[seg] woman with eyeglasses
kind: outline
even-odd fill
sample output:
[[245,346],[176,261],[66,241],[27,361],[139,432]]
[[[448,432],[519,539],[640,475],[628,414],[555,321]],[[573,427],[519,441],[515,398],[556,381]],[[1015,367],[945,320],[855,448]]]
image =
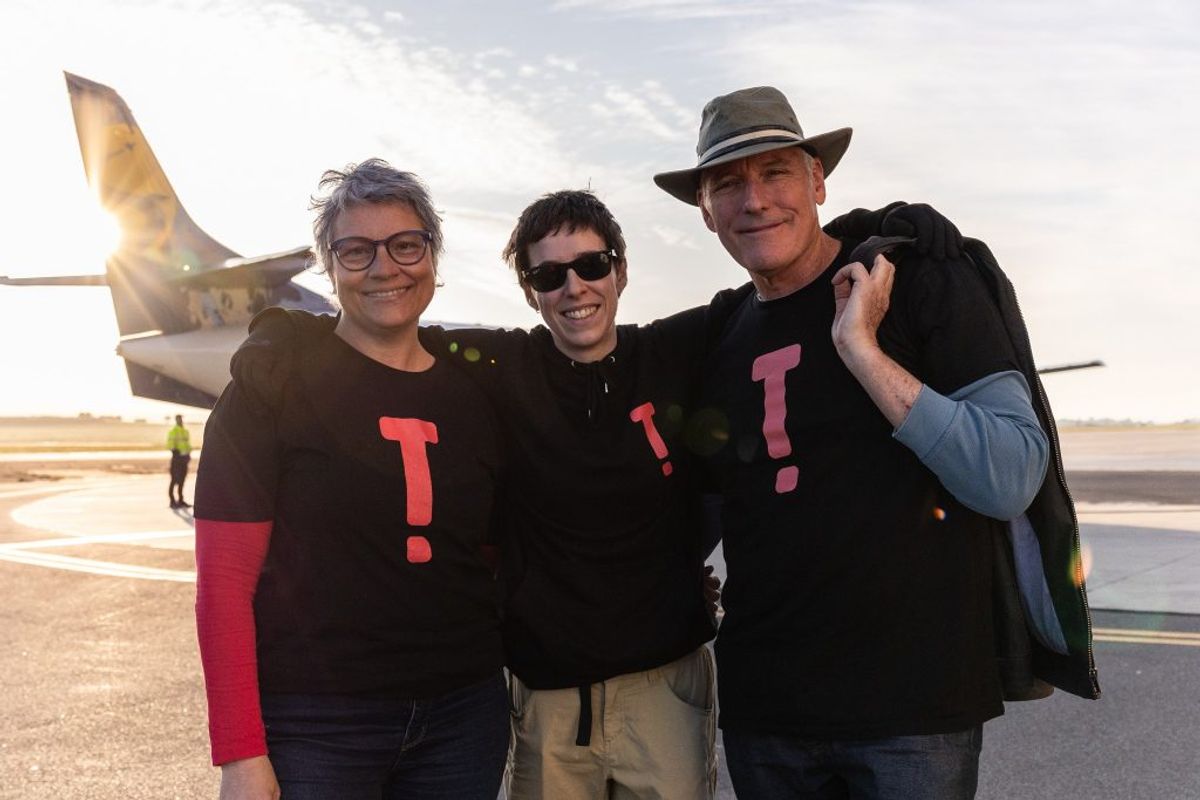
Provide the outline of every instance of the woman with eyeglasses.
[[481,548],[488,542],[500,459],[492,410],[472,380],[421,345],[417,320],[432,299],[443,234],[427,191],[417,178],[374,159],[322,177],[327,196],[314,200],[316,257],[328,272],[342,309],[334,328],[307,340],[303,351],[272,377],[274,392],[254,391],[239,377],[225,390],[208,422],[196,496],[198,590],[197,621],[207,689],[213,760],[222,767],[221,798],[286,798],[292,800],[423,797],[495,799],[510,737],[496,589]]
[[[505,594],[504,637],[510,684],[513,735],[505,786],[510,800],[628,796],[704,800],[714,795],[716,776],[714,671],[706,644],[715,634],[701,570],[708,549],[689,432],[723,424],[720,417],[695,408],[696,389],[706,354],[722,322],[717,311],[699,307],[644,326],[615,324],[618,300],[627,283],[626,242],[611,211],[589,191],[559,191],[540,198],[523,211],[503,252],[529,305],[544,323],[527,331],[422,329],[422,342],[467,370],[492,400],[507,434],[509,475],[501,510],[505,523],[500,572]],[[251,377],[305,349],[330,323],[322,318],[268,309],[252,325],[252,336],[233,361],[234,374]]]
[[[700,508],[683,436],[683,422],[703,351],[706,312],[702,308],[647,326],[615,325],[618,301],[627,281],[624,234],[608,209],[590,192],[563,191],[544,196],[524,210],[504,253],[528,302],[544,323],[530,330],[422,329],[422,342],[469,372],[493,402],[505,430],[511,479],[503,496],[504,538],[500,545],[505,602],[504,634],[513,714],[508,796],[512,798],[583,798],[622,795],[694,800],[711,797],[716,774],[713,666],[705,644],[716,632],[704,593]],[[251,327],[255,333],[234,359],[234,373],[254,381],[328,333],[329,320],[275,310],[264,312]]]

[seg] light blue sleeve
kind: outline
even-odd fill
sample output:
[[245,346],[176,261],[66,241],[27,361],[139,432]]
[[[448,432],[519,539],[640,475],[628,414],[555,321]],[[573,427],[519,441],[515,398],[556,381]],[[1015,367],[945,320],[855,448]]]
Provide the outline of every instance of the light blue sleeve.
[[981,514],[1005,521],[1014,519],[1025,511],[1043,482],[1049,459],[1049,444],[1032,407],[1028,386],[1023,375],[1015,370],[990,374],[945,397],[924,385],[908,415],[892,436],[912,450],[962,504]]

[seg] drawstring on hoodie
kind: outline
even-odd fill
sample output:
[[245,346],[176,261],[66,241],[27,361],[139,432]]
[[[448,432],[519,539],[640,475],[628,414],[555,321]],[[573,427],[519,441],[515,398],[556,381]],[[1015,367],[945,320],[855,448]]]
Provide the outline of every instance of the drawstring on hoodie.
[[602,398],[609,393],[609,384],[604,372],[605,367],[615,364],[615,355],[610,354],[597,362],[585,363],[570,360],[572,368],[583,371],[585,375],[586,384],[585,407],[587,418],[590,422],[596,422],[599,418],[602,405]]

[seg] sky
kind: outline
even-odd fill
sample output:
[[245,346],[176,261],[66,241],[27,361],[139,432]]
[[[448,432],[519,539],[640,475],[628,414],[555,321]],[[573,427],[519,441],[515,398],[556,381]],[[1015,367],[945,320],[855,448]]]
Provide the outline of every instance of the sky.
[[[0,275],[99,274],[115,234],[86,187],[62,71],[114,87],[129,105],[189,214],[205,231],[244,256],[276,252],[310,242],[308,200],[322,171],[378,155],[425,178],[444,217],[447,246],[429,319],[530,326],[538,323],[498,256],[521,209],[547,190],[591,187],[613,210],[629,242],[630,284],[621,300],[619,322],[644,322],[708,300],[718,290],[746,280],[693,209],[653,186],[653,173],[693,165],[700,110],[710,97],[765,83],[785,91],[808,135],[846,126],[856,129],[849,151],[830,180],[821,218],[897,200],[928,202],[992,248],[1017,289],[1040,365],[1103,359],[1107,367],[1044,377],[1055,416],[1168,422],[1200,418],[1200,268],[1194,241],[1200,181],[1200,6],[1193,2],[992,2],[809,0],[565,0],[515,3],[180,0],[7,0],[0,8],[0,92],[6,111],[0,130]],[[176,408],[129,396],[106,288],[0,288],[0,416],[90,413],[161,419]],[[323,276],[307,275],[305,285],[328,291]]]

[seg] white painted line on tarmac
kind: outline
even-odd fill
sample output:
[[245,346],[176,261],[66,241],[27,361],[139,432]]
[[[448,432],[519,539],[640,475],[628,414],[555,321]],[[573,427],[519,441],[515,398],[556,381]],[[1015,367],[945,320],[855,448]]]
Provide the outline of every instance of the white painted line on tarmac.
[[71,536],[55,539],[17,542],[8,544],[0,545],[0,551],[34,549],[101,543],[132,543],[157,539],[193,536],[193,531],[189,529],[177,529],[175,530],[109,534],[101,534],[86,536]]
[[[148,460],[169,460],[169,451],[156,449],[144,449],[142,450],[105,450],[83,451],[37,451],[0,453],[0,462],[53,462],[76,461]],[[193,448],[192,453],[194,458],[199,452],[200,448]]]
[[99,488],[106,488],[119,485],[118,481],[71,483],[64,485],[44,485],[0,492],[0,499],[20,497],[41,494],[52,494],[58,492],[89,490]]
[[195,582],[196,576],[194,571],[173,570],[92,560],[47,553],[39,553],[21,549],[11,549],[7,547],[0,549],[0,561],[4,561],[107,576],[190,583]]
[[[180,529],[71,536],[59,536],[55,538],[0,544],[0,561],[107,576],[164,581],[194,583],[196,578],[194,571],[168,569],[96,560],[36,551],[46,548],[56,548],[100,543],[135,544],[194,536],[192,528]],[[125,481],[119,479],[77,482],[72,481],[62,485],[45,485],[1,492],[0,499],[33,495],[102,490],[124,485]],[[10,515],[17,522],[34,528],[20,519],[23,507],[14,510]]]

